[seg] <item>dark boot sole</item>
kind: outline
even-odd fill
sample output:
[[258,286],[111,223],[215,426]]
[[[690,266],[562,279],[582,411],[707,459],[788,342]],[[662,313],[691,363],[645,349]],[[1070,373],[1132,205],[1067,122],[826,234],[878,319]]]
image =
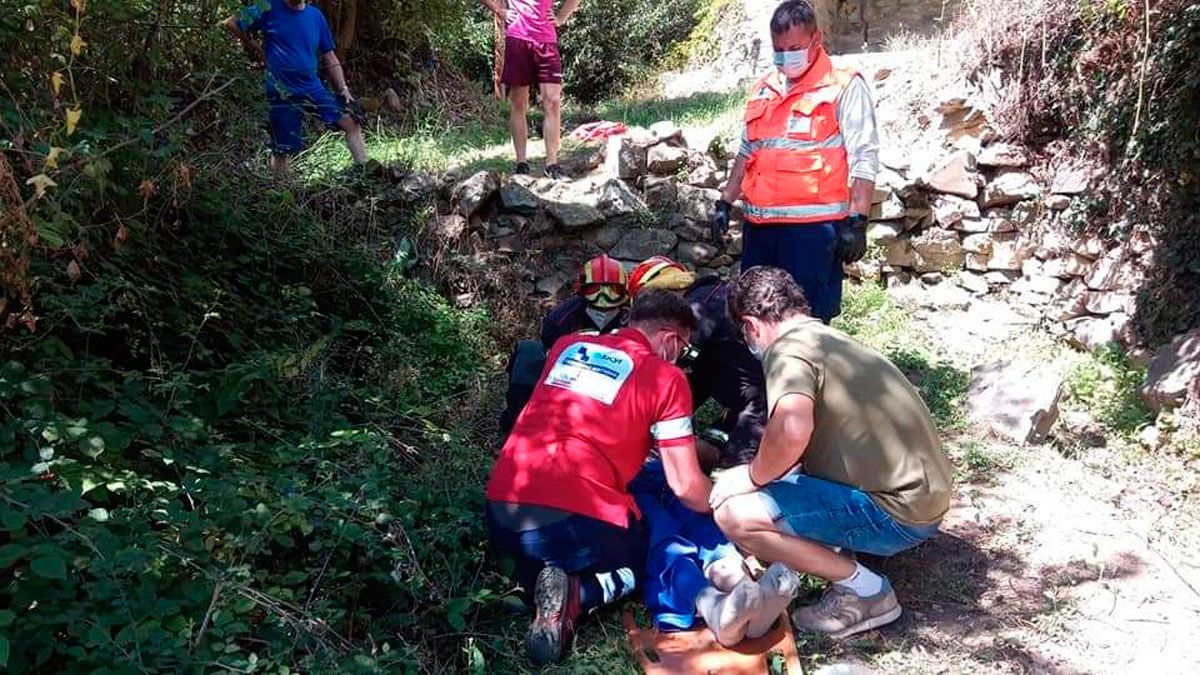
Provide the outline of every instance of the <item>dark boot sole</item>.
[[565,612],[570,590],[570,581],[568,576],[562,569],[555,567],[546,567],[539,574],[535,584],[534,597],[535,618],[531,624],[526,643],[527,654],[532,662],[538,665],[553,663],[561,658],[565,650],[562,621]]

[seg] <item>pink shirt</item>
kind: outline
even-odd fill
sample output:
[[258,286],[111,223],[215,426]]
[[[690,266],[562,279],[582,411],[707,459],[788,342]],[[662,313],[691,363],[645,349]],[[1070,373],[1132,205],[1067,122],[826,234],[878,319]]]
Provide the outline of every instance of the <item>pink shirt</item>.
[[556,27],[550,19],[552,11],[553,0],[507,0],[508,8],[516,11],[517,16],[516,20],[507,26],[506,35],[510,37],[536,43],[557,43]]

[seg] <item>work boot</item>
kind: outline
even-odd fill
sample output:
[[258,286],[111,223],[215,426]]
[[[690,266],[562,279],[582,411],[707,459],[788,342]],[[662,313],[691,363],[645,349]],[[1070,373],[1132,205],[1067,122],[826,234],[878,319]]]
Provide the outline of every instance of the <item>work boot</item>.
[[835,638],[842,638],[885,625],[899,618],[901,610],[890,582],[885,578],[880,592],[870,597],[861,597],[849,589],[833,584],[828,587],[817,604],[800,608],[792,613],[793,626],[799,631],[823,633]]
[[546,177],[550,178],[557,181],[569,181],[570,177],[560,164],[556,164],[546,165],[545,172]]
[[543,569],[538,575],[534,590],[534,600],[535,618],[531,624],[526,643],[527,654],[534,664],[543,665],[558,661],[565,654],[574,636],[575,624],[580,612],[580,586],[578,578],[569,575],[560,568],[551,566]]
[[519,175],[529,175],[531,171],[530,166],[527,162],[517,162],[514,170],[514,174]]

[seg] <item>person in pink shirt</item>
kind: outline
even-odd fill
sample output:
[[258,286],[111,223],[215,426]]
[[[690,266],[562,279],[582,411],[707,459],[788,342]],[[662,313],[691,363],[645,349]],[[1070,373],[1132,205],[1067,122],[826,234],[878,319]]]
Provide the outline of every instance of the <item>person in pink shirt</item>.
[[480,0],[484,5],[506,25],[505,57],[501,80],[508,88],[511,106],[509,122],[516,158],[516,174],[529,174],[530,168],[526,158],[527,122],[531,86],[536,84],[545,116],[543,128],[546,156],[546,176],[564,181],[568,177],[558,162],[562,99],[562,67],[557,38],[557,28],[565,24],[578,8],[581,0],[564,0],[558,12],[554,12],[554,0]]

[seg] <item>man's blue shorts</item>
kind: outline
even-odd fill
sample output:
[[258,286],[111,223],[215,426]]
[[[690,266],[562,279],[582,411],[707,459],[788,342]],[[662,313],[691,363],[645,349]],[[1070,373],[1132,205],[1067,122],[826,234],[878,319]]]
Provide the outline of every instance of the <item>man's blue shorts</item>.
[[265,84],[272,143],[272,152],[281,155],[293,155],[303,150],[302,125],[304,112],[307,111],[319,117],[326,127],[332,130],[338,128],[338,124],[346,112],[342,102],[331,93],[316,75],[293,75],[283,78],[268,73]]
[[866,492],[847,485],[796,473],[767,485],[755,493],[774,521],[786,532],[808,540],[857,552],[886,557],[914,547],[938,532],[939,523],[917,526],[902,524],[877,505]]

